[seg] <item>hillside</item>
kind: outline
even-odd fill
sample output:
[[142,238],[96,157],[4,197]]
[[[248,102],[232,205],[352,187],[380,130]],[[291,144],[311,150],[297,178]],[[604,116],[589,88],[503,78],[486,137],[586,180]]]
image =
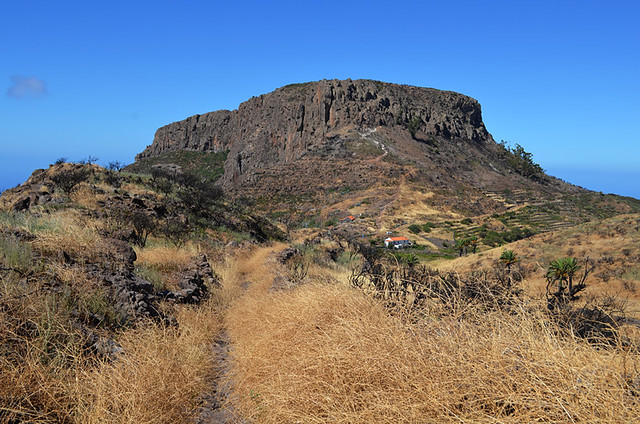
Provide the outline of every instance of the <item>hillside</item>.
[[[510,231],[530,234],[624,213],[640,212],[640,200],[591,192],[546,175],[523,147],[496,143],[483,124],[480,104],[475,100],[459,93],[366,80],[325,80],[286,86],[242,103],[237,110],[212,112],[194,116],[158,129],[153,141],[127,170],[150,173],[151,167],[195,171],[217,181],[231,197],[241,200],[288,227],[329,226],[350,215],[359,217],[357,232],[368,237],[381,238],[390,231],[408,234],[410,225],[436,224],[442,229],[436,238],[451,243],[455,237],[491,233],[485,245],[492,246]],[[454,226],[465,218],[472,218],[474,226]],[[418,240],[434,248],[437,244],[424,237]]]
[[[169,187],[145,176],[106,170],[94,165],[60,164],[36,172],[26,183],[0,196],[0,418],[7,422],[192,422],[209,423],[344,422],[495,422],[570,421],[633,422],[640,418],[637,309],[638,214],[555,230],[493,250],[437,262],[440,272],[383,249],[373,249],[347,232],[310,228],[289,232],[289,242],[277,229],[224,196],[203,208],[193,209],[194,181],[178,180]],[[572,254],[596,259],[585,296],[550,312],[539,285],[549,260]],[[505,247],[517,251],[521,261],[510,276],[496,258]]]

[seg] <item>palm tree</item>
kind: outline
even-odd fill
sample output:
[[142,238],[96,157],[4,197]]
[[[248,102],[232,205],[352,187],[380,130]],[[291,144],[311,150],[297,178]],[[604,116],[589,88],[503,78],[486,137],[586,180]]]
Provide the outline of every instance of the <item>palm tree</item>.
[[573,257],[564,258],[564,267],[568,282],[568,293],[571,298],[575,295],[573,283],[573,278],[574,276],[580,268],[577,260]]
[[418,257],[413,253],[410,253],[410,254],[406,256],[405,261],[407,265],[409,268],[413,268],[419,261]]
[[547,290],[548,291],[549,286],[555,282],[558,288],[556,295],[561,295],[564,291],[565,288],[564,283],[566,282],[568,286],[568,295],[571,299],[577,291],[573,284],[573,278],[578,270],[581,268],[575,257],[567,257],[552,261],[549,265],[546,276],[548,281]]
[[564,287],[563,281],[564,282],[566,278],[564,268],[564,263],[563,259],[558,259],[549,263],[548,269],[546,274],[547,282],[547,292],[549,291],[549,287],[554,283],[557,283],[557,294],[563,293]]
[[518,261],[517,254],[511,250],[505,250],[501,255],[499,259],[507,268],[509,272],[511,271],[511,267],[514,263]]

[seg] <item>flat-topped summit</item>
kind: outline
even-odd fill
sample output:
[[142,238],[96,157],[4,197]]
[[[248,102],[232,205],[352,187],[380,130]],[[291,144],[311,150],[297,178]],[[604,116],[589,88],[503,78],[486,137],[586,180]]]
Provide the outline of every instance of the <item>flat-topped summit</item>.
[[189,172],[219,184],[230,197],[246,199],[249,204],[259,204],[263,209],[279,213],[295,210],[293,221],[317,215],[323,217],[330,211],[343,210],[349,203],[371,205],[363,214],[393,216],[400,224],[412,214],[441,213],[483,214],[500,212],[529,205],[556,202],[565,195],[573,196],[586,191],[546,175],[521,146],[512,147],[496,143],[484,126],[479,101],[456,92],[367,80],[324,80],[315,82],[288,85],[246,101],[233,111],[223,110],[193,116],[158,129],[152,142],[126,170],[148,174],[155,169],[170,172]]
[[214,152],[229,151],[224,180],[228,183],[265,166],[284,164],[310,154],[341,151],[340,142],[349,130],[363,131],[383,127],[408,133],[409,128],[426,140],[463,141],[482,144],[492,140],[482,121],[480,104],[474,99],[455,92],[367,80],[322,80],[322,81],[288,85],[270,93],[251,98],[232,111],[223,110],[192,116],[184,120],[167,125],[157,130],[152,144],[137,156],[137,160],[177,150],[189,150]]

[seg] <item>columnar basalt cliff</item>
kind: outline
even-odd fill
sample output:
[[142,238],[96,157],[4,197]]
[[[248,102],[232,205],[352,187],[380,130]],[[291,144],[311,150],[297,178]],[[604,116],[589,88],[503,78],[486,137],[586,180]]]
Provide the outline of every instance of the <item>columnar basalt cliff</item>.
[[188,150],[218,152],[229,151],[223,181],[227,184],[240,183],[259,169],[285,165],[315,153],[335,150],[335,145],[348,130],[364,131],[382,127],[408,133],[407,128],[412,121],[424,137],[445,142],[465,142],[481,146],[492,140],[482,121],[480,104],[474,99],[454,92],[366,80],[324,80],[317,82],[290,85],[280,88],[271,93],[252,98],[233,111],[222,110],[194,116],[158,129],[152,144],[137,156],[137,160],[176,150]]

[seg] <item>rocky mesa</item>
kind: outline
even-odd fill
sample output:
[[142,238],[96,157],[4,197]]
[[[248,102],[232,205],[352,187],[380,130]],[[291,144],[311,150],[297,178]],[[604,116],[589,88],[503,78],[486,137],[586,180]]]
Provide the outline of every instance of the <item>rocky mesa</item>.
[[380,127],[395,131],[419,133],[424,140],[434,143],[438,140],[448,144],[469,143],[479,146],[495,143],[483,124],[480,104],[474,99],[454,92],[367,80],[322,80],[322,81],[288,85],[273,92],[249,99],[233,111],[223,110],[192,116],[184,120],[167,125],[157,130],[153,143],[137,156],[136,160],[147,158],[178,150],[213,152],[228,151],[223,180],[226,185],[243,183],[246,177],[261,169],[290,163],[310,155],[326,157],[343,157],[350,154],[342,148],[349,137],[349,130],[370,131]]

